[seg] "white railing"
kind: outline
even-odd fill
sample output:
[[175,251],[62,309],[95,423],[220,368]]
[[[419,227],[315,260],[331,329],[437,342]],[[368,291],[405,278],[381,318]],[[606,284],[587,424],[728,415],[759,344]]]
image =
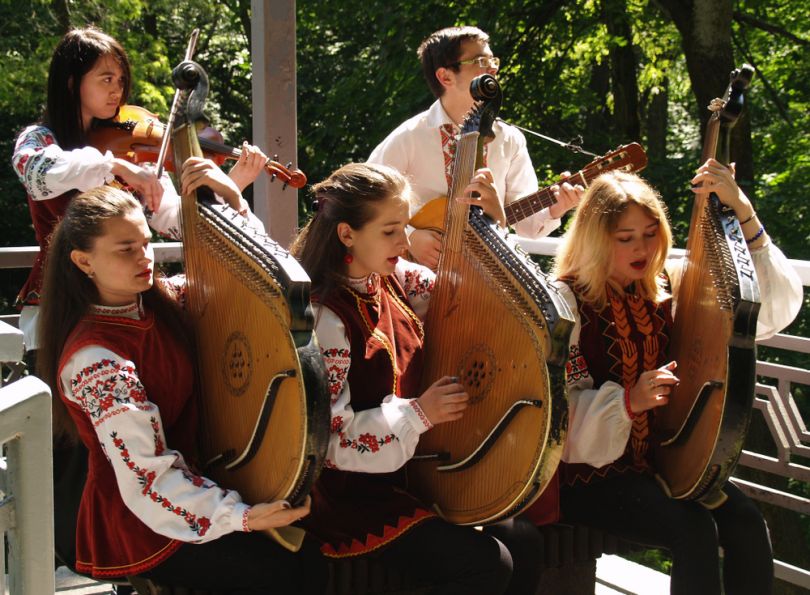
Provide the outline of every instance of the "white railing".
[[[797,368],[758,360],[757,376],[773,380],[776,386],[760,383],[756,385],[755,409],[763,416],[770,431],[777,454],[775,457],[744,450],[740,460],[740,466],[761,470],[780,477],[810,483],[810,468],[794,461],[796,457],[810,458],[810,434],[791,394],[791,387],[797,384],[810,386],[810,369]],[[737,478],[732,480],[753,499],[806,515],[810,515],[810,499]],[[30,267],[37,252],[37,247],[0,248],[0,269]],[[781,561],[775,561],[775,577],[810,590],[810,570],[796,567]],[[810,338],[779,334],[760,345],[806,354],[810,354]],[[537,240],[520,239],[520,243],[528,253],[553,257],[559,244],[559,238],[544,238]],[[154,244],[157,262],[176,262],[182,260],[182,246],[178,243]],[[790,264],[796,269],[805,288],[810,286],[810,261],[791,260]],[[0,318],[15,326],[17,317],[9,314]],[[683,254],[683,250],[675,249],[670,257],[679,259]]]
[[51,396],[48,387],[36,377],[28,377],[0,388],[0,438],[5,454],[2,471],[2,499],[0,503],[0,529],[4,532],[8,555],[8,586],[5,585],[6,570],[3,555],[0,551],[0,593],[7,591],[10,595],[39,595],[54,593],[54,555],[51,416]]

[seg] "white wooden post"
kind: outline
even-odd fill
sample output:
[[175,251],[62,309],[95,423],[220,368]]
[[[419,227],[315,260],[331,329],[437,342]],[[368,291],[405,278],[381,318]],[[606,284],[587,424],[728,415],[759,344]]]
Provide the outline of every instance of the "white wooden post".
[[[49,387],[36,377],[28,376],[0,389],[0,443],[6,447],[6,492],[0,506],[0,530],[5,532],[8,545],[9,595],[42,595],[54,593],[54,554],[51,396]],[[0,584],[5,582],[1,573]]]

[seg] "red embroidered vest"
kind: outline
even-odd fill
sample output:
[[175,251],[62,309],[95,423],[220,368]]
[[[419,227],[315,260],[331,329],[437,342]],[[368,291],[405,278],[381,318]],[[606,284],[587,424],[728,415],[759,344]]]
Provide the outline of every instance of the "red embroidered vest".
[[[329,295],[324,305],[337,314],[343,322],[350,342],[351,362],[347,378],[351,391],[351,406],[356,411],[379,407],[385,397],[392,393],[403,398],[417,398],[422,369],[422,325],[411,309],[404,291],[394,275],[381,278],[380,287],[373,294],[361,294],[344,286]],[[325,543],[322,552],[329,557],[353,556],[376,549],[395,539],[417,523],[435,515],[406,491],[405,469],[392,473],[363,473],[324,469],[312,493],[312,511],[306,526]]]
[[[620,295],[608,286],[608,303],[600,312],[583,302],[572,285],[576,298],[581,321],[580,350],[596,389],[609,380],[625,386],[633,386],[642,372],[655,369],[667,363],[667,351],[672,325],[671,299],[666,299],[658,304],[631,294]],[[583,464],[560,464],[564,484],[573,485],[628,472],[645,473],[651,470],[651,461],[649,423],[654,412],[648,410],[634,419],[630,438],[624,453],[619,459],[599,469]]]
[[50,237],[55,227],[64,214],[71,199],[77,195],[77,191],[70,191],[52,199],[34,201],[29,194],[27,198],[29,208],[34,228],[36,240],[40,248],[27,279],[17,296],[15,305],[19,307],[26,305],[38,305],[41,292],[44,261],[48,251]]
[[[78,405],[66,399],[60,387],[60,394],[77,426],[81,439],[89,451],[89,471],[80,506],[77,527],[77,570],[97,577],[116,577],[137,574],[155,567],[177,550],[183,543],[155,533],[130,511],[123,501],[117,486],[114,470],[107,457],[127,456],[125,451],[104,453],[98,440],[91,419]],[[148,311],[143,320],[94,315],[87,316],[79,323],[67,340],[59,363],[59,373],[73,354],[83,347],[94,345],[105,347],[134,362],[148,399],[158,407],[168,445],[186,455],[192,454],[197,422],[193,369],[186,347]]]

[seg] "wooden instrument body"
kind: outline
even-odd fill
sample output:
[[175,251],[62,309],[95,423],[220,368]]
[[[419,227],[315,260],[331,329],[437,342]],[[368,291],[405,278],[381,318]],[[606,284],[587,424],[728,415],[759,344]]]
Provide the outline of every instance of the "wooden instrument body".
[[[709,508],[716,507],[726,499],[721,489],[730,476],[738,460],[750,421],[754,395],[756,356],[755,336],[760,297],[756,273],[739,223],[733,211],[724,207],[714,194],[695,199],[687,245],[684,269],[680,284],[669,353],[671,360],[677,361],[680,384],[674,388],[666,406],[656,409],[652,429],[661,442],[654,450],[656,469],[661,483],[672,497],[699,501]],[[714,155],[717,145],[717,132],[709,132],[714,135],[703,161]]]
[[[438,425],[421,436],[414,461],[409,464],[409,482],[416,494],[434,505],[447,521],[468,525],[495,522],[517,514],[535,501],[551,480],[561,457],[567,421],[565,370],[569,337],[573,326],[570,310],[527,259],[513,248],[489,220],[475,212],[465,238],[463,266],[457,269],[461,283],[434,288],[426,328],[424,389],[443,375],[457,375],[472,399],[461,420]],[[469,464],[458,470],[441,470],[442,466],[467,460]],[[486,438],[500,427],[498,438],[487,447]],[[442,452],[439,460],[420,459]]]
[[[225,205],[197,200],[196,192],[182,196],[181,217],[187,280],[187,310],[191,317],[195,337],[201,409],[200,453],[205,473],[223,486],[237,490],[249,504],[286,498],[293,505],[302,503],[321,470],[328,442],[329,402],[326,370],[313,330],[314,323],[309,300],[309,278],[294,258],[271,239],[247,226],[243,217]],[[183,123],[173,134],[176,161],[182,163],[187,156],[201,154],[193,126]]]
[[[594,160],[581,170],[560,180],[558,184],[566,182],[587,186],[594,179],[603,173],[618,169],[637,172],[643,170],[647,164],[647,155],[639,143],[631,143],[620,147]],[[553,186],[547,186],[535,192],[515,200],[504,206],[508,224],[513,225],[557,203],[552,190]],[[423,205],[410,219],[409,225],[415,228],[444,232],[447,215],[447,197],[440,196]]]
[[[560,460],[567,423],[567,402],[564,372],[573,317],[566,304],[533,262],[512,243],[481,211],[453,200],[426,322],[423,390],[444,375],[457,376],[471,398],[461,420],[439,424],[421,436],[414,459],[408,465],[409,487],[451,523],[470,525],[494,522],[515,515],[535,501],[551,479]],[[473,175],[478,132],[471,132],[460,140],[454,167],[453,193],[462,191]]]

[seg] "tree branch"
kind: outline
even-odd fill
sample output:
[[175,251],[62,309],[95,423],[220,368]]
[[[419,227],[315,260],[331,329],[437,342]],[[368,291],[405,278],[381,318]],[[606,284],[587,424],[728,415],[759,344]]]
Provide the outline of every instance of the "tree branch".
[[810,45],[810,41],[804,39],[796,35],[777,25],[772,24],[752,16],[734,10],[733,15],[734,20],[741,23],[745,23],[768,32],[780,35],[802,45]]
[[762,82],[766,90],[771,97],[774,104],[781,116],[789,126],[793,124],[787,110],[779,97],[777,92],[771,85],[763,72],[758,69],[745,37],[744,30],[741,33],[742,40],[738,40],[736,35],[732,34],[732,40],[736,46],[740,49],[748,63],[755,68],[758,77]]

